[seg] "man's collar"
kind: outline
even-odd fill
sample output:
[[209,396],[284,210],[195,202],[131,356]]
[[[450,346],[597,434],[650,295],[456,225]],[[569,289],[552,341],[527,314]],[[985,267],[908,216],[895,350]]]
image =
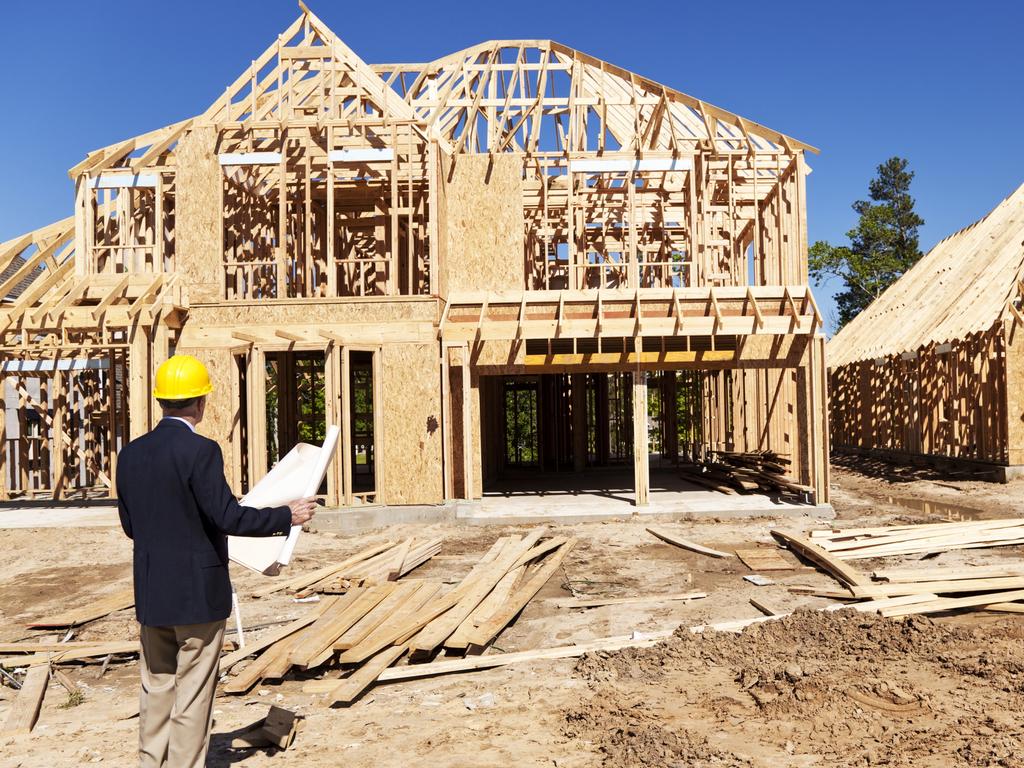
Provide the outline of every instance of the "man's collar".
[[161,423],[173,421],[180,422],[187,426],[195,434],[195,428],[192,423],[185,419],[181,417],[165,416],[161,419]]

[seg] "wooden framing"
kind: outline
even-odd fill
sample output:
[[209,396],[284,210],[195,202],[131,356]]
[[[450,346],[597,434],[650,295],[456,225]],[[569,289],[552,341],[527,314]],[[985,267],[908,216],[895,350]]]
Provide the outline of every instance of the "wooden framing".
[[1019,226],[1024,209],[1024,185],[981,220],[941,241],[898,281],[829,342],[832,431],[837,449],[871,453],[901,461],[952,461],[1006,478],[1024,464],[1024,316],[1020,310],[1024,303],[1024,250]]
[[[718,444],[789,448],[795,469],[827,501],[827,432],[820,314],[807,283],[804,155],[815,148],[703,101],[550,40],[489,41],[424,64],[368,65],[300,2],[302,12],[201,114],[94,151],[68,172],[76,191],[71,217],[0,244],[0,353],[2,360],[44,367],[6,370],[5,408],[33,429],[4,435],[0,451],[0,495],[110,494],[119,446],[152,426],[159,414],[149,395],[156,366],[173,350],[187,350],[208,362],[218,379],[206,431],[225,446],[227,472],[239,493],[267,472],[268,394],[280,419],[291,419],[300,382],[288,379],[294,356],[324,355],[322,419],[343,426],[343,460],[328,470],[329,502],[415,504],[479,498],[493,467],[488,455],[502,421],[487,413],[496,375],[569,375],[557,391],[573,394],[577,469],[584,468],[587,398],[599,374],[629,375],[614,406],[631,427],[615,437],[633,453],[637,504],[648,501],[648,436],[660,434],[664,453],[698,453]],[[365,425],[371,401],[375,487],[369,492],[354,487],[355,422]],[[651,428],[647,405],[682,391],[703,405],[681,426],[674,412]],[[285,378],[267,389],[267,362],[282,361]],[[371,361],[372,375],[361,373],[356,396],[353,360]],[[81,403],[96,410],[86,425]]]

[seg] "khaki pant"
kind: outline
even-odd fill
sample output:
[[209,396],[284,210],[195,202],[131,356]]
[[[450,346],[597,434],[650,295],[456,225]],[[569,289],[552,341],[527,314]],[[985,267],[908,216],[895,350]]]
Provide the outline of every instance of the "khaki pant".
[[169,627],[141,626],[141,676],[139,753],[141,768],[203,768],[209,744],[213,705],[226,621],[217,622]]

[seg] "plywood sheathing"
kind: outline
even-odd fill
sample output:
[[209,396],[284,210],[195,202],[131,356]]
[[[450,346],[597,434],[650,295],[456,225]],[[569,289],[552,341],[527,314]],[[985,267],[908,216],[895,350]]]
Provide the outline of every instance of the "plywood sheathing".
[[443,498],[442,477],[441,399],[439,382],[438,349],[436,344],[387,344],[382,349],[382,412],[387,415],[383,422],[383,445],[381,450],[383,473],[382,496],[388,505],[436,503]]
[[492,290],[497,286],[522,285],[525,279],[523,258],[524,218],[522,199],[523,162],[521,157],[513,154],[496,155],[464,155],[448,161],[442,169],[442,176],[445,180],[444,204],[446,209],[447,257],[441,268],[441,283],[447,292]]
[[176,153],[177,161],[176,183],[177,187],[175,225],[177,263],[182,283],[190,302],[215,301],[222,298],[221,277],[222,270],[220,248],[222,231],[221,206],[222,173],[217,156],[217,131],[211,125],[192,129],[179,141]]

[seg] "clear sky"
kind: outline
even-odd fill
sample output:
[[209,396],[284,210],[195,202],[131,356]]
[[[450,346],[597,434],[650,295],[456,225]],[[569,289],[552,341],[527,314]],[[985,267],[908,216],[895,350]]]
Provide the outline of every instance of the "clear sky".
[[[425,61],[491,38],[552,38],[757,121],[821,148],[808,181],[810,238],[841,242],[855,219],[849,204],[864,195],[876,166],[890,155],[904,155],[917,175],[912,189],[926,223],[921,232],[923,249],[983,215],[1024,181],[1024,67],[1021,63],[1024,4],[1018,0],[809,2],[561,2],[524,0],[484,3],[310,0],[310,8],[368,63]],[[74,190],[65,172],[89,151],[201,112],[300,12],[292,0],[48,1],[6,2],[0,12],[0,45],[6,69],[0,136],[0,241],[70,214]],[[826,315],[832,313],[831,285],[816,293]]]

